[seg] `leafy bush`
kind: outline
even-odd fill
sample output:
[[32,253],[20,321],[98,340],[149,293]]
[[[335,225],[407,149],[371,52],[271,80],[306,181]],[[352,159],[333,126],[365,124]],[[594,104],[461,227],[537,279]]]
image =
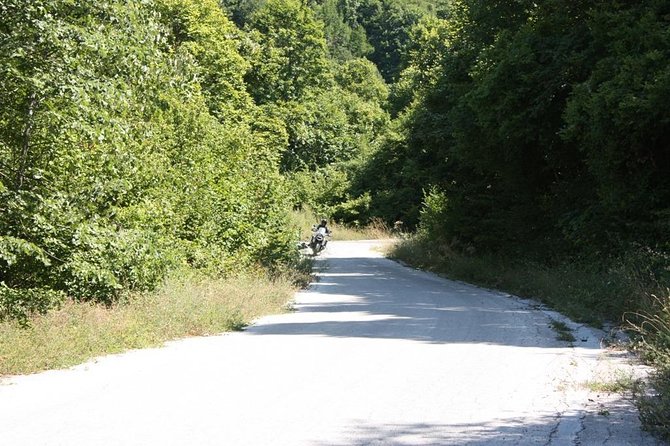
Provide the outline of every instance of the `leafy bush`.
[[28,3],[9,0],[0,5],[5,20],[0,27],[0,99],[4,105],[0,111],[0,269],[3,285],[3,315],[21,318],[55,305],[63,295],[112,304],[127,290],[149,290],[158,286],[169,271],[186,263],[223,276],[246,266],[294,261],[286,222],[288,202],[279,169],[280,154],[286,143],[283,124],[254,104],[243,78],[250,65],[240,54],[242,36],[215,1],[159,0],[128,4],[119,0],[98,4],[43,0]]
[[337,221],[353,225],[357,227],[363,226],[371,221],[370,206],[372,199],[368,192],[358,197],[339,202],[331,207],[330,215]]
[[444,242],[446,237],[443,231],[445,214],[447,212],[448,200],[446,194],[438,189],[434,187],[425,193],[424,203],[420,213],[420,219],[419,232],[427,237],[435,237],[439,242]]
[[647,361],[655,367],[649,383],[641,388],[637,400],[641,419],[646,427],[665,439],[670,439],[670,388],[670,288],[651,296],[647,309],[628,316],[630,328],[638,335],[636,347]]
[[47,288],[25,288],[17,289],[9,288],[4,282],[0,282],[0,322],[8,320],[16,321],[22,326],[27,326],[29,323],[28,315],[39,314],[45,314],[50,310],[56,308],[63,302],[65,297],[64,293]]

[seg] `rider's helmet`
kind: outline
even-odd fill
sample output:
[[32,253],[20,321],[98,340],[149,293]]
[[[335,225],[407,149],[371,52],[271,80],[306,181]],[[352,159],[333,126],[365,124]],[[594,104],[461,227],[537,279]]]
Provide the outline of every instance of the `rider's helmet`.
[[326,219],[322,219],[321,221],[321,225],[325,227],[327,225],[327,221]]

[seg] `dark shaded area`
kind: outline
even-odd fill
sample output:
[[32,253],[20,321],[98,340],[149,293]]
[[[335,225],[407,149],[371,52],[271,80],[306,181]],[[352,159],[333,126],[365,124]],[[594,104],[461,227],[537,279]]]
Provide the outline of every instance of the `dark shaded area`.
[[[467,252],[468,247],[481,252],[508,252],[549,262],[557,257],[627,253],[641,245],[668,251],[670,183],[670,116],[666,104],[670,95],[670,36],[667,32],[670,8],[667,1],[649,0],[630,2],[546,1],[540,6],[535,1],[493,2],[467,0],[451,3],[440,15],[447,20],[427,22],[415,29],[405,55],[404,70],[393,90],[399,106],[398,137],[389,138],[361,170],[354,190],[371,195],[370,215],[413,226],[420,222],[434,240]],[[447,199],[431,203],[423,195],[432,190],[442,192]]]

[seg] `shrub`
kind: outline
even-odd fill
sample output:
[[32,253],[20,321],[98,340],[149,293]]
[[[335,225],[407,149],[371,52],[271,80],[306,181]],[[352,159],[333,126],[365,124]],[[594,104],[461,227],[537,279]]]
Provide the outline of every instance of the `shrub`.
[[637,335],[636,347],[646,360],[655,367],[648,384],[641,389],[637,400],[641,419],[646,427],[665,439],[670,439],[670,289],[666,289],[664,294],[652,295],[647,309],[628,316],[629,326]]
[[17,289],[9,288],[4,282],[0,282],[0,322],[8,320],[15,320],[22,326],[27,326],[29,322],[29,316],[36,314],[45,314],[50,310],[58,307],[64,300],[64,293],[46,288],[29,288]]

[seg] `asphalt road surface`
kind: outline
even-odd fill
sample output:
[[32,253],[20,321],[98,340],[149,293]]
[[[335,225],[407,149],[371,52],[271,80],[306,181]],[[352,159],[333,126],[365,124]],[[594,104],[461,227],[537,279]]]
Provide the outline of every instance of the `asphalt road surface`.
[[[633,371],[623,353],[608,352],[600,348],[601,333],[575,324],[530,302],[416,271],[381,257],[370,242],[334,242],[317,262],[318,281],[296,297],[296,312],[262,319],[243,332],[167,343],[165,347],[108,356],[71,369],[7,379],[0,386],[0,446],[100,446],[309,445],[649,445],[658,443],[641,431],[634,407],[626,397],[595,393],[584,384]],[[564,320],[575,329],[575,343],[559,342],[550,324],[552,319]]]

